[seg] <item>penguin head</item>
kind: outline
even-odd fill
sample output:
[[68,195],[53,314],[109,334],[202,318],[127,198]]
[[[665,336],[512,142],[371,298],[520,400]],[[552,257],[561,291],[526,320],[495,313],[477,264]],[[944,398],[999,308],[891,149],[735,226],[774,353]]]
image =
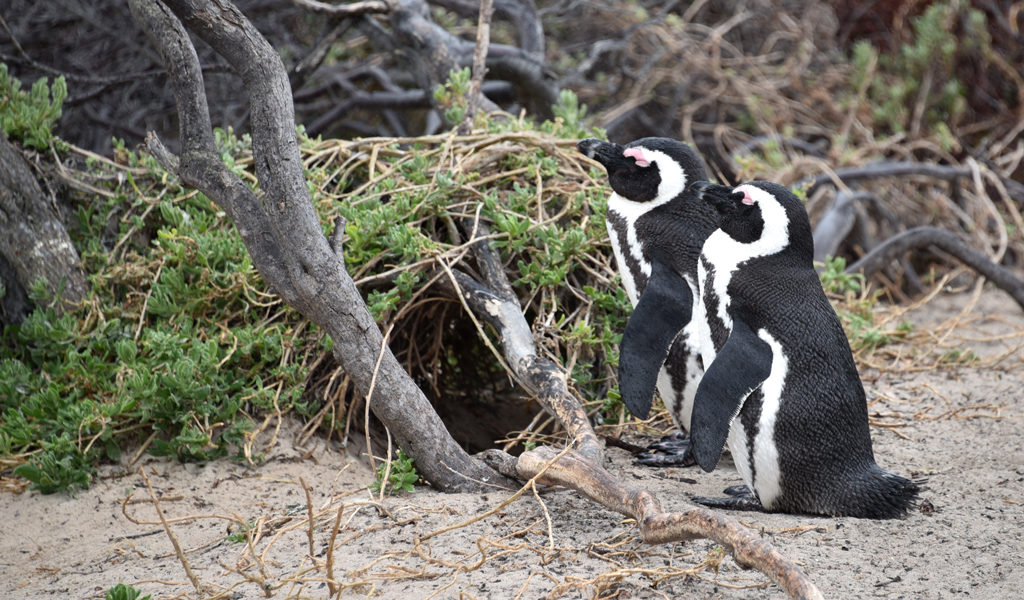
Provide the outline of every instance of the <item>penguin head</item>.
[[637,140],[624,146],[591,138],[580,141],[576,146],[583,154],[601,163],[608,173],[610,185],[615,192],[624,199],[639,203],[649,203],[660,204],[671,200],[685,191],[690,182],[707,179],[703,164],[691,147],[683,142],[667,138],[650,137]]
[[774,253],[788,247],[813,257],[813,243],[809,220],[802,202],[788,188],[775,183],[763,181],[753,181],[734,187],[695,181],[689,188],[701,199],[715,208],[719,216],[719,229],[735,241],[744,244],[758,244],[764,253]]

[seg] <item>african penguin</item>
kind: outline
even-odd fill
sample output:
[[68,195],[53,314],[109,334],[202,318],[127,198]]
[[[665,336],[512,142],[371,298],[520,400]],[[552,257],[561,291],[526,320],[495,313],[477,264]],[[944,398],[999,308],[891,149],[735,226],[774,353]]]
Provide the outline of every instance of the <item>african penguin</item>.
[[[623,285],[634,307],[621,341],[619,381],[624,404],[636,417],[647,418],[656,386],[676,425],[683,431],[689,431],[690,411],[697,383],[702,373],[691,314],[696,286],[697,259],[705,239],[716,227],[717,213],[686,190],[690,183],[707,180],[704,166],[695,152],[686,143],[666,138],[642,138],[624,146],[595,139],[581,140],[578,150],[605,166],[613,192],[607,202],[606,225]],[[642,453],[638,458],[643,465],[694,465],[686,436],[671,436],[650,447],[659,453]]]
[[801,201],[782,185],[756,181],[735,187],[696,182],[692,191],[720,213],[719,227],[705,241],[698,263],[699,302],[694,317],[699,326],[705,371],[697,390],[692,412],[691,437],[695,459],[706,472],[714,469],[727,442],[736,467],[749,489],[729,488],[730,499],[697,499],[702,503],[725,508],[890,519],[905,514],[916,501],[919,484],[881,468],[874,462],[864,389],[840,321],[824,293],[812,263],[813,244],[809,220]]

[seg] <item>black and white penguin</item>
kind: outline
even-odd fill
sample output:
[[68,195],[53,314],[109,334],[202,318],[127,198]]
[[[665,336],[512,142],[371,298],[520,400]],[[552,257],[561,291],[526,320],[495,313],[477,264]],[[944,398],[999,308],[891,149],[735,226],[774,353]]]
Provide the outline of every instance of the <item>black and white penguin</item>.
[[698,322],[706,371],[698,387],[692,414],[691,435],[695,459],[706,472],[714,469],[726,444],[748,489],[738,486],[725,490],[732,498],[697,500],[702,503],[725,508],[872,518],[892,518],[905,514],[916,501],[919,484],[878,467],[873,456],[864,389],[840,321],[825,294],[812,264],[813,244],[809,219],[801,201],[785,187],[761,181],[733,187],[704,183],[693,184],[692,191],[720,213],[719,227],[704,243],[698,266],[699,300],[694,320]]
[[[606,225],[623,285],[634,307],[620,345],[619,385],[625,406],[638,418],[647,418],[656,386],[675,424],[684,432],[689,430],[691,405],[702,372],[691,315],[696,289],[697,259],[705,239],[716,228],[717,212],[687,190],[690,183],[707,180],[704,164],[688,144],[667,138],[642,138],[624,146],[591,138],[578,142],[579,151],[605,166],[613,192],[607,202]],[[639,455],[640,463],[661,466],[694,464],[686,436],[673,436],[651,446],[658,451]]]

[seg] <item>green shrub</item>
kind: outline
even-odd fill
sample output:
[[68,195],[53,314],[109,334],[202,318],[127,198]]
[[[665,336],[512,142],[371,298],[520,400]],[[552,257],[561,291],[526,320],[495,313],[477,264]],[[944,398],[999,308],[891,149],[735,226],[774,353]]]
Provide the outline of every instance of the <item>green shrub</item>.
[[48,148],[51,142],[57,142],[59,147],[63,144],[54,137],[53,129],[62,112],[62,105],[67,96],[67,87],[63,76],[57,77],[50,86],[46,77],[36,81],[28,92],[22,90],[20,81],[9,74],[7,65],[0,63],[0,126],[8,139],[21,142],[26,146],[42,150]]
[[[929,5],[921,16],[912,18],[913,38],[896,52],[881,54],[866,40],[855,43],[851,59],[853,88],[866,90],[873,117],[878,127],[891,133],[903,133],[910,127],[915,106],[923,104],[922,124],[925,133],[935,133],[944,144],[952,139],[950,129],[966,111],[965,86],[955,77],[955,59],[959,53],[979,48],[990,48],[984,13],[971,7],[963,0],[948,0]],[[957,32],[957,25],[962,22],[966,30]]]
[[412,458],[399,449],[394,460],[392,459],[389,472],[387,463],[380,464],[377,468],[376,481],[371,485],[371,489],[375,494],[379,494],[384,483],[385,471],[388,471],[388,479],[385,488],[385,493],[390,494],[410,493],[414,490],[414,484],[420,479]]
[[142,592],[131,586],[119,583],[105,592],[104,600],[149,600],[152,595],[140,596]]
[[233,454],[240,457],[255,415],[300,407],[306,364],[286,358],[294,345],[315,347],[319,333],[313,328],[299,326],[302,320],[273,297],[268,297],[237,232],[218,208],[200,194],[179,187],[147,157],[140,157],[118,145],[118,152],[129,166],[124,171],[106,164],[92,164],[92,176],[107,183],[108,196],[90,198],[79,207],[72,233],[91,281],[91,293],[81,310],[60,315],[47,307],[45,287],[30,291],[38,307],[21,324],[5,327],[0,354],[0,452],[24,458],[14,473],[32,482],[33,487],[45,493],[87,487],[97,462],[118,459],[123,445],[149,440],[148,452],[196,462]]
[[[331,347],[330,340],[266,290],[237,231],[221,209],[200,193],[183,187],[148,155],[135,153],[115,139],[115,164],[87,157],[84,177],[103,194],[79,197],[71,234],[90,278],[91,293],[79,311],[60,315],[46,308],[45,289],[33,290],[40,306],[19,325],[5,328],[0,354],[0,450],[37,489],[48,492],[87,486],[98,462],[117,459],[126,448],[144,444],[149,453],[200,462],[224,456],[253,457],[251,433],[265,415],[291,411],[310,417],[319,413],[324,394],[307,393],[312,368]],[[453,262],[467,256],[457,220],[476,216],[491,227],[491,242],[513,274],[515,293],[524,300],[528,319],[552,314],[552,322],[539,329],[545,350],[571,366],[578,391],[586,398],[604,398],[615,372],[618,335],[631,306],[610,273],[599,282],[592,277],[610,264],[603,217],[606,188],[600,185],[580,187],[579,178],[589,175],[576,164],[573,177],[564,174],[580,158],[574,147],[584,109],[566,95],[557,121],[537,126],[519,119],[485,123],[498,146],[469,142],[446,146],[443,135],[410,145],[380,144],[371,173],[369,155],[352,142],[311,140],[300,132],[300,142],[307,159],[307,179],[326,234],[340,216],[346,220],[344,250],[348,270],[357,281],[373,281],[363,291],[373,314],[385,328],[427,284],[437,268],[437,256]],[[477,391],[476,385],[510,386],[509,378],[475,336],[467,346],[481,350],[441,354],[437,388]],[[228,131],[214,132],[225,163],[252,182],[251,140]],[[397,353],[411,345],[435,346],[434,330],[397,327],[390,338]],[[466,160],[498,147],[485,172],[449,169],[444,147]],[[353,158],[339,166],[324,147]],[[446,312],[448,319],[466,319],[459,309]],[[507,144],[519,144],[520,151],[500,150]],[[404,318],[415,322],[418,313],[405,311]]]

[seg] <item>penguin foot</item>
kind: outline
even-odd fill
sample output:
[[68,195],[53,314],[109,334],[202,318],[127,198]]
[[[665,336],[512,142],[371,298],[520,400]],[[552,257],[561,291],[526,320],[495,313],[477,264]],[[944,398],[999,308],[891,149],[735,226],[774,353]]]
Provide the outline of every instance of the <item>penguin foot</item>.
[[730,497],[722,498],[717,498],[697,497],[693,498],[693,502],[712,508],[731,510],[754,511],[765,512],[765,510],[757,497],[749,487],[745,485],[737,485],[726,488],[723,492]]
[[752,496],[753,494],[752,490],[747,485],[743,484],[729,486],[722,491],[727,495],[732,497],[745,496]]
[[657,467],[685,467],[695,465],[697,460],[693,457],[690,437],[683,433],[678,432],[662,437],[659,441],[649,445],[646,450],[636,454],[637,462],[642,465]]

